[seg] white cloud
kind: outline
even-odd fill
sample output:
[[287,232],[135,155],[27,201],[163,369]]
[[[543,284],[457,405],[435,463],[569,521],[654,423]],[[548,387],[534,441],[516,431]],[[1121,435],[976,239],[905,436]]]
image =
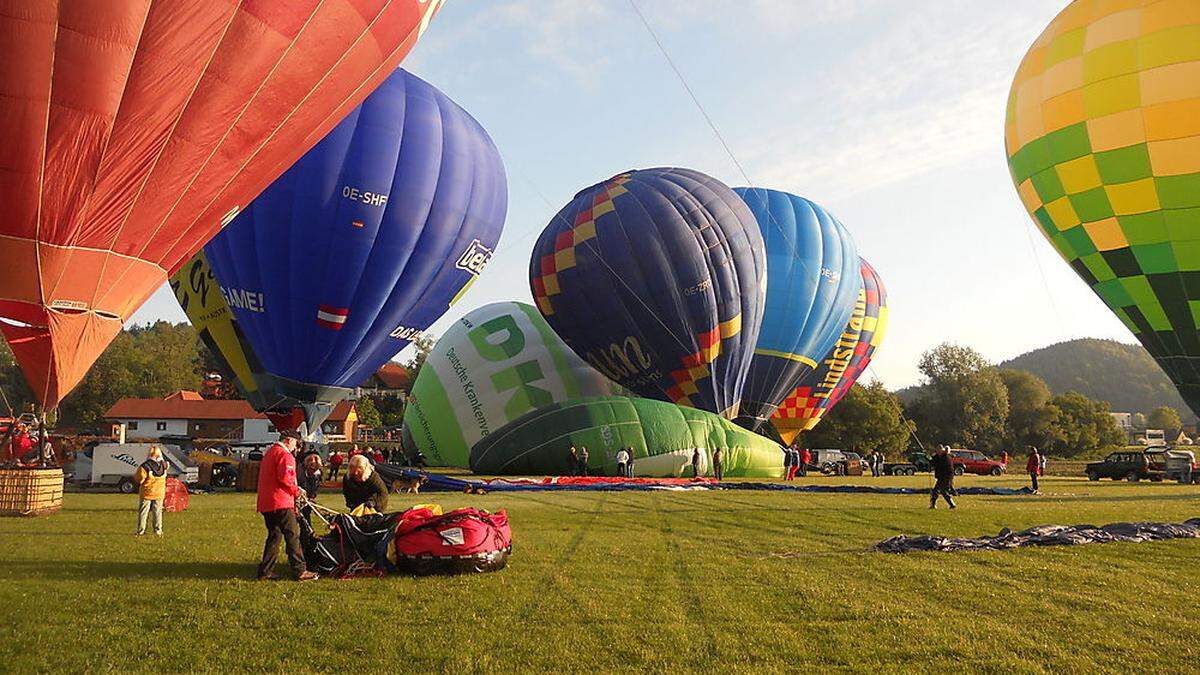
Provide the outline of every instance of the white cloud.
[[756,182],[823,195],[827,199],[837,199],[988,153],[1002,159],[1004,111],[1009,83],[1022,54],[1047,19],[1037,12],[1015,12],[1005,7],[959,6],[957,12],[929,2],[924,12],[916,10],[900,15],[899,20],[855,49],[853,55],[798,88],[803,92],[781,103],[797,111],[791,120],[767,134],[757,128],[753,137],[736,139]]

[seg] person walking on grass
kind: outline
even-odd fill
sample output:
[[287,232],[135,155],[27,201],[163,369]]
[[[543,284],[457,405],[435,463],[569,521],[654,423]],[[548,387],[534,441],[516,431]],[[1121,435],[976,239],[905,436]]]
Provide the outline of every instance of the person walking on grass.
[[701,452],[698,447],[694,447],[691,462],[693,473],[693,478],[696,479],[700,477],[701,468],[700,468],[702,459],[701,458]]
[[579,454],[577,449],[575,446],[571,446],[569,451],[568,464],[570,477],[578,475],[579,463]]
[[712,459],[714,477],[717,481],[721,481],[723,478],[723,466],[725,450],[719,447],[713,450]]
[[793,479],[797,472],[802,478],[807,476],[808,467],[812,459],[812,455],[810,449],[804,448],[798,451],[797,455],[796,466],[792,472]]
[[634,447],[631,446],[627,448],[628,452],[628,459],[626,467],[626,477],[630,478],[634,478],[634,471],[635,451]]
[[162,536],[163,505],[165,494],[167,464],[163,457],[160,445],[151,445],[147,458],[135,471],[134,482],[139,485],[139,500],[137,537],[145,534],[149,517],[155,536]]
[[937,499],[942,496],[951,509],[955,509],[956,505],[953,498],[956,494],[953,484],[954,474],[954,469],[948,446],[940,446],[931,461],[935,479],[935,485],[931,491],[929,509],[936,509]]
[[1030,477],[1031,483],[1031,488],[1034,493],[1040,493],[1039,478],[1043,471],[1043,460],[1036,447],[1030,445],[1030,449],[1026,465],[1026,470]]
[[1048,465],[1048,452],[1044,451],[1039,451],[1039,475],[1044,476],[1046,472]]
[[285,430],[280,433],[280,439],[271,445],[264,455],[260,465],[257,490],[257,510],[262,514],[267,532],[262,559],[257,571],[258,581],[279,579],[273,571],[278,559],[280,542],[285,544],[288,560],[297,581],[306,581],[318,578],[316,574],[308,571],[300,541],[296,509],[296,502],[301,493],[298,483],[294,452],[300,440],[299,433],[294,430]]
[[617,451],[615,459],[617,466],[617,473],[619,477],[626,477],[627,466],[629,459],[629,455],[625,448],[623,447]]

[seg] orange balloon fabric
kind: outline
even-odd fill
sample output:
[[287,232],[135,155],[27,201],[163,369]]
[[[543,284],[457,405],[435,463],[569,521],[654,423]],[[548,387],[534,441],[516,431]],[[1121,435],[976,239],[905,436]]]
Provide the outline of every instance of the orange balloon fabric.
[[428,25],[443,0],[0,0],[0,252],[0,326],[33,390],[46,409],[56,407],[146,298],[233,216],[320,139],[394,70]]

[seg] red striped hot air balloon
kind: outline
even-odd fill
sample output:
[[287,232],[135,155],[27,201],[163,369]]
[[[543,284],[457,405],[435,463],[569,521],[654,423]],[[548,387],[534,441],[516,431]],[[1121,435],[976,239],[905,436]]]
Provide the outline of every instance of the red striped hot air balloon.
[[0,240],[5,260],[0,272],[0,326],[34,392],[46,410],[57,406],[143,301],[217,230],[320,139],[389,75],[421,35],[443,0],[0,0]]
[[851,317],[834,347],[802,383],[788,397],[770,420],[782,440],[790,445],[799,433],[814,428],[826,413],[846,395],[868,365],[884,335],[888,312],[885,287],[873,267],[860,257],[863,287]]

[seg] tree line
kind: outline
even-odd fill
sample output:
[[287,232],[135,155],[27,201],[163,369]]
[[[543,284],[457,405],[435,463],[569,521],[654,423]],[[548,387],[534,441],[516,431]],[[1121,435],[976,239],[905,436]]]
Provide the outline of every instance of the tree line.
[[[997,368],[972,348],[946,343],[923,353],[918,365],[924,379],[906,404],[880,384],[858,385],[801,442],[813,447],[857,448],[864,452],[879,451],[895,456],[918,446],[948,445],[995,454],[1005,450],[1011,455],[1020,455],[1031,444],[1058,456],[1071,457],[1094,453],[1106,447],[1124,445],[1127,437],[1111,416],[1108,402],[1094,400],[1072,390],[1055,396],[1042,379],[1026,371]],[[1152,413],[1174,423],[1178,429],[1179,417],[1169,407]]]

